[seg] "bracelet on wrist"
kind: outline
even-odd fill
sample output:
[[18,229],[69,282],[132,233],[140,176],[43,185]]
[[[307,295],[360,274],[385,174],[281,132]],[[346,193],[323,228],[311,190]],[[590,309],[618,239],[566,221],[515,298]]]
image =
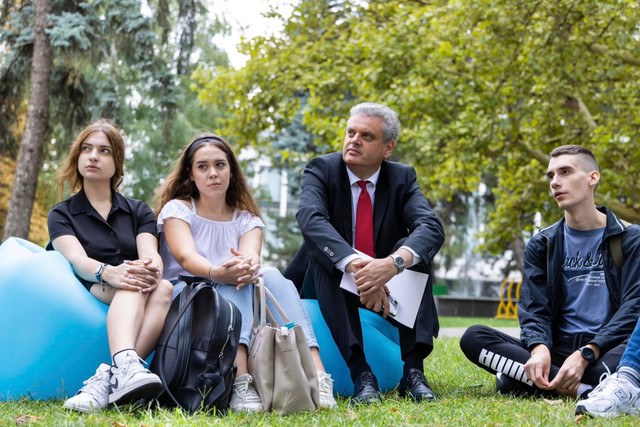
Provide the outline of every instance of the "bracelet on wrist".
[[210,281],[212,282],[214,281],[212,275],[213,265],[211,265],[208,272],[208,276]]

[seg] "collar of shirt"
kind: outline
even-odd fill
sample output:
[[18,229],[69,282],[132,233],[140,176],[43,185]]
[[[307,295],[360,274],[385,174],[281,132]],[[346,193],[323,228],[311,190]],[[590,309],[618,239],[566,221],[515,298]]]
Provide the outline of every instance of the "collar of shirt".
[[[380,174],[381,168],[380,166],[375,173],[370,177],[366,180],[368,181],[367,186],[368,190],[371,186],[373,188],[369,192],[375,191],[375,187],[377,183]],[[346,168],[350,183],[349,185],[353,187],[355,183],[356,188],[360,189],[359,185],[357,185],[357,181],[362,180],[356,176],[347,166]]]
[[[95,210],[89,201],[83,189],[81,189],[78,193],[71,198],[69,211],[72,215],[85,214],[92,214]],[[112,206],[109,214],[114,213],[117,209],[121,209],[128,213],[132,213],[128,205],[125,201],[123,196],[118,192],[112,190]]]

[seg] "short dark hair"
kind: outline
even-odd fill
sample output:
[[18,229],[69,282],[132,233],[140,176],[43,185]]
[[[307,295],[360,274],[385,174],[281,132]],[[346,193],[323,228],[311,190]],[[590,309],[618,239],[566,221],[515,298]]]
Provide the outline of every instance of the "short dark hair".
[[598,164],[595,156],[592,151],[585,147],[578,145],[564,145],[556,148],[549,154],[550,158],[554,158],[563,155],[577,155],[580,159],[580,163],[582,167],[585,172],[597,171],[599,172]]

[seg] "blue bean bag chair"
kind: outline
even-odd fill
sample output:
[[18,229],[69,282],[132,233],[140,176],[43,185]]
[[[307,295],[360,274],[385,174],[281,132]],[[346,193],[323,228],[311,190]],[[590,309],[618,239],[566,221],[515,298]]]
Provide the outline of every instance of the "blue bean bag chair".
[[108,307],[91,296],[76,278],[68,261],[59,252],[49,251],[25,240],[10,237],[0,247],[0,401],[28,396],[37,399],[62,398],[76,393],[83,381],[92,376],[100,362],[111,362],[106,329],[106,315]]
[[[366,358],[378,380],[381,391],[386,392],[394,389],[398,385],[402,375],[403,364],[400,353],[398,329],[379,315],[365,309],[360,309],[360,314]],[[354,385],[351,379],[349,370],[336,345],[320,311],[317,300],[303,299],[302,302],[310,317],[320,350],[320,355],[326,371],[331,374],[334,381],[334,391],[340,395],[346,397],[352,395]]]

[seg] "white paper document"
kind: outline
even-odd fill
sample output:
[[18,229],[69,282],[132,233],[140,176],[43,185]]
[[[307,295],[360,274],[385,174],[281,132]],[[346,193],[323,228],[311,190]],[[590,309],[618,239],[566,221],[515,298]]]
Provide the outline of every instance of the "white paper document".
[[[426,286],[428,274],[405,269],[402,273],[395,275],[387,284],[391,296],[398,301],[398,311],[396,316],[392,318],[406,326],[412,328],[414,327],[417,314]],[[358,295],[354,277],[352,273],[344,273],[340,285],[341,288]],[[372,259],[369,256],[358,251],[358,252],[363,259]]]

